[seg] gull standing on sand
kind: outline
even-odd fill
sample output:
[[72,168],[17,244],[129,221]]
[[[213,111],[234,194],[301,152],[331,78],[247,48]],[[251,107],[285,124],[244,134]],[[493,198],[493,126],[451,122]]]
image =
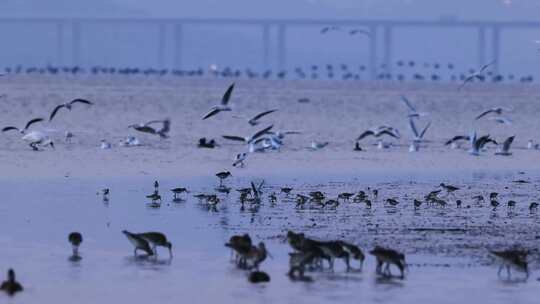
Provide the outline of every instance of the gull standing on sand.
[[466,78],[459,88],[458,91],[462,91],[460,90],[468,83],[476,79],[482,80],[483,78],[483,72],[489,67],[495,63],[495,61],[493,61],[489,63],[482,66],[478,72],[475,72],[471,74],[467,77]]
[[10,131],[11,130],[15,130],[21,133],[21,134],[25,134],[25,133],[32,124],[43,121],[45,119],[41,118],[35,118],[29,121],[28,121],[24,128],[20,129],[16,127],[12,126],[3,127],[2,132]]
[[322,142],[312,141],[310,148],[310,149],[314,151],[322,149],[326,147],[329,143],[330,142]]
[[62,108],[65,108],[71,111],[73,104],[77,103],[81,103],[89,105],[93,105],[93,103],[87,100],[78,98],[80,99],[75,99],[67,103],[56,106],[52,112],[50,116],[49,121],[53,121],[52,120],[56,115],[58,111]]
[[220,104],[213,107],[210,110],[203,118],[203,120],[205,120],[213,116],[218,114],[219,112],[226,111],[232,111],[232,108],[228,105],[229,103],[232,92],[235,86],[235,82],[229,86],[229,87],[223,96]]

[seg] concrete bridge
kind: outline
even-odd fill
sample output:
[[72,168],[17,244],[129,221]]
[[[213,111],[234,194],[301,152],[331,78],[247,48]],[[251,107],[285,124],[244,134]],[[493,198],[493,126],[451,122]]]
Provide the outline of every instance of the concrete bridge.
[[[38,24],[51,25],[55,28],[57,63],[63,65],[81,65],[81,52],[81,43],[85,38],[85,26],[98,24],[110,27],[130,25],[140,25],[157,29],[158,33],[158,42],[156,46],[156,55],[161,68],[182,68],[184,44],[184,36],[190,28],[206,25],[254,27],[260,29],[262,49],[261,61],[267,69],[272,58],[281,70],[286,66],[287,54],[287,30],[296,27],[308,27],[321,28],[325,26],[354,27],[366,28],[370,33],[368,56],[367,60],[371,77],[375,77],[378,62],[391,67],[393,51],[393,33],[395,29],[412,28],[432,29],[443,28],[465,28],[477,32],[477,62],[479,66],[485,64],[487,59],[495,61],[494,72],[498,72],[500,59],[501,39],[501,32],[508,29],[540,29],[540,21],[462,21],[449,18],[431,21],[369,20],[295,19],[224,19],[214,18],[210,19],[198,18],[163,19],[143,18],[0,18],[0,24],[17,24],[21,26],[28,24]],[[65,62],[66,54],[70,54],[71,62]],[[277,52],[271,52],[273,46],[277,46]],[[167,54],[172,54],[173,58],[168,58]],[[383,46],[379,51],[378,46]]]

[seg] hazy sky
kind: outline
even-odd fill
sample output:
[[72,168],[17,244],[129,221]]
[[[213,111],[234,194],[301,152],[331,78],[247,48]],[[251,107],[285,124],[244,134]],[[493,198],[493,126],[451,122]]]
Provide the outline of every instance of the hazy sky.
[[69,15],[74,16],[114,16],[125,15],[181,17],[229,17],[252,18],[307,18],[312,17],[341,18],[392,18],[407,19],[414,18],[431,19],[451,15],[467,19],[531,19],[536,20],[540,7],[540,1],[536,0],[225,0],[154,0],[150,1],[128,0],[4,0],[0,2],[0,14],[10,16],[44,15],[49,16]]

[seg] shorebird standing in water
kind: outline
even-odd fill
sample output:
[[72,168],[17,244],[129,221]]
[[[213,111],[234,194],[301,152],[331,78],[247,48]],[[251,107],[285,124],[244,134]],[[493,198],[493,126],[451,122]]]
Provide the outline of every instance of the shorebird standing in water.
[[41,118],[35,118],[29,121],[28,121],[24,128],[20,129],[16,127],[12,126],[3,127],[2,132],[6,132],[11,130],[15,130],[21,133],[21,134],[25,134],[28,129],[32,124],[43,121],[45,119]]
[[152,256],[155,254],[154,253],[150,247],[148,241],[138,235],[139,234],[132,233],[126,230],[122,230],[123,234],[127,237],[134,247],[134,255],[137,256],[137,250],[141,250],[147,253],[148,256]]
[[179,187],[171,189],[171,191],[173,194],[173,200],[180,200],[178,196],[179,195],[183,193],[189,193],[189,190],[188,192],[187,188],[182,187]]
[[230,100],[231,95],[235,85],[235,83],[234,83],[229,86],[229,87],[223,96],[220,104],[213,107],[210,110],[203,118],[203,120],[207,119],[223,111],[232,111],[232,108],[228,105]]
[[13,269],[9,269],[7,275],[7,280],[3,282],[0,286],[0,290],[6,292],[9,296],[13,296],[15,293],[23,291],[23,289],[22,285],[18,282],[17,282],[15,277],[15,273]]
[[223,181],[229,177],[232,176],[230,172],[228,171],[224,171],[216,174],[220,181],[220,187],[223,187]]
[[507,274],[507,278],[510,279],[511,275],[510,269],[513,268],[518,271],[524,272],[526,276],[525,279],[527,279],[529,275],[527,258],[528,252],[524,250],[507,250],[503,251],[490,251],[491,254],[500,260],[500,266],[498,272],[499,278],[504,267],[506,268]]
[[[386,276],[391,276],[390,265],[396,265],[400,271],[400,278],[403,279],[404,277],[404,271],[406,268],[405,258],[404,254],[403,254],[392,249],[384,248],[377,246],[368,253],[376,257],[377,263],[376,269],[376,273]],[[382,268],[386,263],[386,266],[383,270]]]
[[444,184],[446,183],[441,183],[440,186],[442,188],[447,192],[447,195],[454,194],[454,192],[460,190],[460,188],[455,186]]
[[68,239],[72,246],[72,259],[80,260],[79,250],[78,250],[80,245],[83,241],[82,235],[78,232],[73,232],[68,235]]
[[172,246],[171,242],[168,241],[166,236],[162,233],[158,232],[146,232],[144,233],[140,233],[136,234],[136,235],[145,240],[152,245],[153,252],[157,257],[157,246],[166,247],[169,251],[169,257],[171,258],[173,257],[172,250]]
[[72,107],[75,103],[81,103],[89,105],[89,106],[94,104],[93,103],[87,100],[78,98],[80,99],[75,99],[67,103],[56,106],[52,112],[49,118],[49,121],[52,121],[54,117],[55,117],[57,113],[61,108],[65,108],[70,111],[71,111]]

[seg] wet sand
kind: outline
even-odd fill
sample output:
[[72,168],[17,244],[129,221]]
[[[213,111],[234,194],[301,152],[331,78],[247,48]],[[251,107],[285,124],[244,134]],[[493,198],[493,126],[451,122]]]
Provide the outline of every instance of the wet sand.
[[[538,216],[528,210],[529,203],[537,200],[540,168],[537,164],[540,151],[524,149],[529,139],[538,139],[539,86],[474,86],[460,93],[451,85],[407,85],[345,82],[257,81],[238,80],[233,97],[234,110],[203,122],[201,118],[228,86],[230,80],[195,80],[124,78],[81,78],[7,77],[0,82],[0,116],[2,125],[19,125],[36,116],[47,117],[55,105],[81,96],[97,103],[91,107],[76,105],[71,112],[60,112],[52,123],[36,124],[34,129],[46,131],[56,141],[56,149],[33,152],[15,132],[0,135],[0,160],[3,174],[0,189],[4,202],[0,208],[0,238],[2,270],[13,266],[27,290],[12,302],[21,303],[40,301],[60,303],[133,302],[162,301],[166,303],[187,299],[197,303],[269,302],[274,303],[350,302],[415,303],[432,302],[445,303],[486,301],[492,303],[532,303],[538,284],[537,251],[533,251],[532,274],[527,283],[498,281],[497,267],[487,253],[487,248],[505,248],[518,245],[537,249],[540,230]],[[374,261],[368,256],[365,272],[346,274],[340,263],[335,273],[315,273],[313,284],[293,283],[286,277],[288,247],[282,240],[288,229],[304,232],[318,239],[344,239],[360,245],[366,251],[375,245],[385,245],[404,251],[411,266],[406,280],[379,281],[374,273]],[[275,206],[265,200],[261,206],[247,206],[242,210],[236,193],[228,195],[214,212],[190,198],[182,204],[173,203],[167,189],[184,185],[194,192],[212,192],[218,181],[214,173],[230,169],[233,176],[227,183],[234,188],[247,186],[251,180],[266,180],[265,196],[285,185],[293,187],[296,194],[319,189],[334,198],[341,191],[354,192],[372,187],[380,190],[379,200],[370,211],[362,204],[342,203],[337,209],[297,208],[292,200],[281,194]],[[273,277],[270,284],[255,287],[248,284],[245,272],[235,269],[223,244],[233,234],[249,232],[255,240],[264,240],[274,257],[262,266]],[[231,168],[233,156],[247,147],[221,139],[221,134],[248,135],[271,123],[278,130],[295,130],[303,133],[287,137],[281,151],[250,154],[244,168]],[[123,228],[135,231],[160,230],[168,234],[174,245],[174,260],[142,261],[133,258],[131,246],[120,232]],[[516,134],[512,157],[494,156],[494,146],[475,158],[464,149],[451,150],[442,143],[454,135],[469,134],[472,129],[500,140]],[[411,139],[405,107],[398,99],[404,93],[420,110],[431,114],[420,123],[434,122],[427,134],[428,143],[417,153],[406,152]],[[366,152],[352,152],[355,137],[368,127],[387,123],[400,129],[402,136],[391,149],[379,151],[371,139],[361,142]],[[425,207],[415,210],[411,201],[435,189],[441,181],[461,187],[446,208]],[[167,117],[172,120],[171,138],[165,140],[128,130],[127,125]],[[512,126],[503,126],[488,120],[473,123],[473,118],[484,109],[500,105],[512,105]],[[66,235],[75,229],[83,232],[82,261],[76,265],[67,260],[70,250]],[[160,209],[147,208],[145,196],[152,191],[155,178],[161,181],[164,203]],[[474,205],[471,196],[499,191],[501,206],[494,212],[488,203]],[[247,119],[260,111],[278,108],[257,127],[248,126]],[[212,150],[197,149],[196,143],[199,137],[215,138],[222,147]],[[144,145],[137,147],[118,147],[116,143],[127,135],[137,135]],[[95,192],[106,187],[111,188],[110,204],[103,204]],[[306,150],[312,140],[331,142],[328,147],[319,151]],[[384,198],[396,198],[402,203],[394,208],[383,205]],[[62,142],[66,129],[75,134],[72,144]],[[115,144],[110,150],[98,148],[102,138]],[[511,198],[519,203],[513,211],[505,205]],[[310,97],[311,103],[297,103],[300,97]],[[456,208],[455,199],[463,199],[464,207]],[[512,182],[520,178],[531,182],[524,185]]]

